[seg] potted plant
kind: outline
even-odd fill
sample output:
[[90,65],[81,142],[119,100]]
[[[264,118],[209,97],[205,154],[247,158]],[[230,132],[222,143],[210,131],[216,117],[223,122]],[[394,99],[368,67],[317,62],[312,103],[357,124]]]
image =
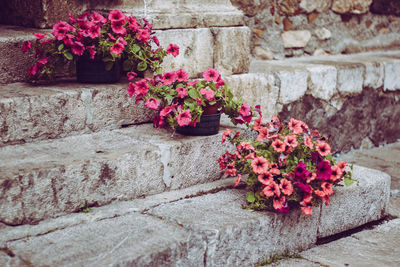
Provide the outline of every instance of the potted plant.
[[76,64],[78,82],[115,82],[120,78],[121,69],[135,76],[148,70],[152,72],[159,72],[164,58],[167,53],[177,56],[180,47],[170,44],[167,50],[161,47],[159,41],[152,31],[152,25],[144,18],[142,23],[131,16],[126,16],[118,9],[114,9],[105,17],[96,12],[87,12],[76,18],[70,14],[69,22],[60,21],[53,26],[52,37],[35,32],[36,42],[25,41],[21,50],[25,52],[35,47],[35,55],[38,60],[30,69],[28,74],[31,81],[43,79],[54,79],[57,75],[65,73],[65,66],[72,62],[70,70],[72,73]]
[[249,190],[246,195],[247,203],[247,208],[254,210],[268,210],[284,213],[293,208],[300,208],[303,214],[312,215],[312,208],[323,201],[327,206],[330,201],[330,197],[334,192],[334,186],[338,186],[343,179],[345,185],[350,185],[355,181],[352,177],[351,171],[346,170],[346,162],[335,162],[331,153],[331,148],[326,139],[316,130],[311,130],[304,122],[292,118],[287,124],[282,124],[278,117],[273,117],[271,122],[263,123],[261,115],[255,120],[252,129],[256,134],[253,139],[240,138],[240,133],[233,134],[233,130],[227,129],[222,136],[222,143],[227,139],[237,147],[234,153],[226,152],[218,160],[221,170],[225,170],[225,174],[236,177],[235,186],[244,181]]
[[131,81],[127,90],[130,97],[135,96],[135,103],[145,101],[145,107],[158,111],[154,119],[153,125],[157,128],[168,126],[180,133],[188,135],[210,135],[218,133],[221,113],[227,114],[235,124],[240,123],[250,123],[253,115],[253,111],[251,107],[245,104],[239,99],[234,99],[233,95],[229,87],[225,84],[217,70],[210,68],[203,72],[203,80],[197,80],[189,79],[189,75],[185,70],[181,69],[156,75],[152,78],[146,78],[133,83]]

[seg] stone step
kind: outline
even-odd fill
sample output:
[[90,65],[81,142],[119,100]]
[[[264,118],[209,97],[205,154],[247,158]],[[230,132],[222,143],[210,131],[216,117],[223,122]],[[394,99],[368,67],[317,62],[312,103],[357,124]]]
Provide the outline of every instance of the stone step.
[[13,225],[38,222],[43,219],[75,211],[82,205],[104,205],[116,200],[124,200],[136,198],[219,179],[221,175],[216,160],[230,145],[221,143],[221,138],[223,127],[218,135],[198,137],[182,136],[178,134],[172,136],[170,131],[153,129],[151,124],[143,124],[115,130],[72,136],[64,138],[20,145],[12,145],[0,147],[0,183],[2,190],[0,201],[0,222]]
[[100,131],[106,129],[114,129],[119,128],[123,125],[136,124],[151,121],[155,114],[142,105],[135,105],[126,92],[127,81],[109,85],[89,84],[81,84],[73,82],[41,86],[35,86],[25,83],[16,83],[0,86],[0,147],[5,145],[30,142],[39,140],[60,138],[66,136]]
[[[162,46],[166,49],[170,43],[179,45],[180,49],[180,54],[175,58],[171,56],[167,56],[164,60],[163,67],[165,71],[176,70],[180,68],[184,69],[189,73],[191,77],[202,77],[202,72],[211,67],[217,68],[221,74],[226,75],[244,73],[248,72],[250,51],[250,31],[248,27],[240,26],[235,27],[220,27],[198,28],[155,30]],[[22,81],[26,81],[29,68],[34,64],[34,57],[33,53],[29,53],[23,54],[21,50],[24,41],[35,39],[32,33],[36,32],[47,33],[52,33],[48,30],[31,29],[14,26],[0,25],[0,84],[4,84]]]
[[337,187],[329,205],[314,208],[312,216],[303,215],[297,210],[284,214],[269,212],[251,212],[241,207],[245,202],[245,193],[243,189],[230,189],[234,179],[227,179],[174,191],[166,192],[140,199],[114,203],[110,205],[93,209],[88,213],[77,213],[43,221],[36,225],[10,226],[0,227],[0,264],[11,266],[65,266],[100,266],[109,265],[118,266],[246,266],[253,265],[277,254],[298,252],[314,245],[319,238],[342,232],[380,218],[387,212],[389,197],[390,177],[382,172],[362,167],[355,166],[353,174],[359,181],[359,186]]
[[43,28],[49,28],[60,20],[68,20],[68,13],[72,13],[73,15],[80,14],[87,10],[95,10],[108,12],[114,9],[121,9],[124,13],[133,15],[139,17],[145,17],[152,23],[155,29],[185,28],[233,26],[240,26],[244,25],[244,17],[243,13],[233,6],[229,0],[146,0],[148,1],[136,0],[102,1],[75,0],[73,1],[54,0],[48,3],[47,2],[39,3],[26,1],[15,0],[6,2],[0,11],[0,23],[4,24],[19,25],[28,27]]
[[350,55],[310,57],[277,61],[267,61],[253,60],[250,65],[250,73],[230,76],[225,80],[232,88],[235,95],[243,98],[245,102],[251,105],[260,104],[265,119],[277,114],[285,120],[293,117],[303,120],[308,124],[331,137],[332,144],[336,151],[348,150],[352,147],[359,148],[363,140],[370,140],[376,146],[384,142],[395,142],[400,136],[399,120],[400,116],[400,81],[398,77],[400,72],[400,51],[376,52]]

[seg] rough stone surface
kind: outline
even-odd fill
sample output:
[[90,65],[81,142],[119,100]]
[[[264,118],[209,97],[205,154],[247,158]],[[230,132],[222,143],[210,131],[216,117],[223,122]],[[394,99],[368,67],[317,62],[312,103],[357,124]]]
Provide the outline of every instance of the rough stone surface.
[[279,8],[279,13],[283,15],[293,15],[298,9],[298,1],[296,0],[278,0],[277,2],[278,10]]
[[287,31],[282,33],[281,35],[283,42],[283,46],[286,48],[302,48],[306,46],[309,41],[311,37],[311,33],[307,30],[298,30],[296,31]]
[[[214,45],[213,37],[209,29],[203,28],[198,29],[177,29],[173,30],[155,31],[158,37],[162,46],[167,48],[170,43],[176,44],[180,47],[179,54],[176,58],[169,56],[164,59],[163,65],[165,71],[177,70],[181,68],[186,70],[190,75],[192,77],[202,77],[202,72],[213,65],[213,54],[217,48]],[[225,32],[225,27],[220,31]]]
[[278,100],[279,91],[279,87],[277,87],[275,77],[271,74],[256,74],[250,73],[248,74],[236,75],[230,76],[225,79],[226,83],[230,86],[234,95],[238,97],[243,99],[244,103],[246,103],[253,106],[257,105],[261,105],[261,108],[264,118],[269,118],[274,115],[279,111],[276,104]]
[[329,100],[336,92],[337,76],[337,69],[332,66],[317,65],[315,66],[307,66],[307,70],[309,71],[308,88],[309,91],[313,97],[325,100]]
[[310,261],[319,263],[324,266],[398,266],[400,263],[399,257],[400,249],[399,243],[400,237],[400,219],[396,219],[379,226],[372,230],[368,230],[355,234],[350,237],[344,238],[330,243],[319,246],[301,253],[301,256]]
[[277,72],[276,75],[280,83],[280,89],[279,102],[283,104],[287,104],[297,100],[303,96],[307,90],[307,76],[308,78],[307,72],[297,69],[291,70],[282,70]]
[[353,172],[353,177],[359,180],[359,186],[354,184],[348,187],[335,188],[335,193],[331,198],[330,205],[326,206],[322,204],[321,215],[318,230],[318,238],[326,237],[332,235],[342,232],[381,218],[387,213],[389,204],[390,188],[390,177],[388,174],[375,170],[359,166],[355,166]]
[[358,95],[347,97],[343,102],[338,109],[327,103],[306,95],[299,100],[291,103],[283,108],[279,115],[280,119],[289,119],[292,117],[305,121],[311,128],[315,128],[328,137],[333,151],[342,152],[349,151],[352,147],[356,148],[360,147],[363,139],[367,137],[373,142],[375,146],[388,142],[395,142],[400,136],[398,119],[400,116],[399,99],[392,95],[379,92],[374,89],[364,89],[362,93]]
[[353,64],[344,64],[343,67],[339,67],[338,70],[337,86],[339,93],[344,94],[352,94],[359,93],[362,91],[363,87],[363,81],[364,67],[356,64],[352,65]]
[[346,13],[361,14],[366,13],[369,9],[370,5],[372,4],[372,0],[333,0],[332,6],[332,10],[338,13],[342,14]]
[[126,92],[127,82],[118,84],[106,85],[97,85],[70,83],[64,83],[42,86],[34,86],[24,83],[16,83],[0,86],[0,146],[6,144],[21,143],[52,138],[58,138],[76,134],[94,132],[103,129],[113,129],[118,128],[125,124],[141,123],[151,121],[154,113],[140,105],[135,105]]
[[384,85],[384,90],[392,91],[396,90],[400,90],[400,81],[399,77],[400,69],[400,60],[396,60],[396,62],[390,63],[384,63],[385,72]]
[[[247,27],[233,27],[229,28],[210,28],[214,38],[214,68],[218,69],[221,74],[224,75],[247,73],[249,69],[250,57],[250,29]],[[205,56],[207,53],[206,54],[201,56]]]
[[239,266],[253,264],[258,262],[265,258],[285,251],[294,252],[308,247],[315,242],[316,229],[319,212],[315,211],[315,216],[307,217],[296,211],[283,215],[269,212],[250,212],[241,208],[245,197],[243,191],[229,190],[185,200],[159,206],[150,210],[149,213],[158,216],[171,223],[177,223],[186,229],[199,233],[207,243],[206,245],[205,266]]
[[10,83],[12,82],[25,80],[29,69],[34,63],[34,53],[30,52],[22,53],[21,49],[24,41],[32,41],[36,39],[33,35],[34,32],[46,33],[46,31],[41,30],[27,29],[19,27],[6,25],[0,25],[0,53],[1,57],[0,64],[0,84]]
[[127,265],[132,266],[169,266],[174,263],[178,267],[192,264],[198,266],[203,263],[204,249],[200,240],[176,225],[170,225],[157,218],[139,214],[131,214],[126,216],[103,220],[55,231],[41,236],[31,237],[8,243],[8,247],[16,254],[34,266],[58,266],[62,265],[85,266]]
[[391,14],[399,16],[400,14],[400,3],[396,0],[374,0],[371,6],[371,11],[380,14]]
[[318,39],[321,40],[326,40],[331,38],[332,34],[329,30],[323,27],[324,28],[319,28],[315,30],[315,33]]
[[273,59],[273,55],[271,51],[267,48],[257,47],[254,48],[254,53],[257,59],[266,60],[271,60]]
[[299,7],[304,11],[308,13],[310,13],[314,11],[316,11],[321,13],[326,11],[330,8],[332,0],[301,0]]
[[217,159],[226,146],[220,145],[220,136],[198,137],[183,137],[177,134],[173,139],[167,131],[154,132],[149,124],[112,131],[105,131],[94,134],[69,137],[62,139],[31,144],[1,147],[0,154],[3,160],[0,162],[2,193],[0,201],[0,221],[9,224],[29,223],[76,210],[87,201],[88,205],[104,205],[114,200],[124,200],[174,189],[181,188],[218,179],[220,175],[217,162],[213,160],[198,160],[204,158]]

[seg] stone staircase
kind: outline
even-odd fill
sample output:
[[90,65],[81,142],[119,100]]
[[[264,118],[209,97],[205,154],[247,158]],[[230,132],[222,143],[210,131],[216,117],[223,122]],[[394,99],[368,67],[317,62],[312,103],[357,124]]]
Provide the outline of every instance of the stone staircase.
[[[1,25],[0,30],[0,70],[0,191],[0,266],[51,266],[55,265],[90,266],[117,265],[142,266],[209,266],[254,264],[277,253],[294,252],[309,248],[320,238],[341,232],[381,218],[386,213],[389,199],[390,177],[385,173],[361,167],[355,167],[354,176],[359,179],[359,186],[338,188],[329,205],[314,209],[312,218],[295,211],[285,215],[266,212],[251,212],[241,209],[245,194],[239,189],[232,189],[233,180],[221,175],[216,160],[230,145],[220,143],[225,122],[218,135],[203,137],[171,136],[171,132],[153,129],[150,123],[153,114],[142,106],[135,106],[125,93],[127,81],[111,85],[79,84],[73,81],[65,81],[55,84],[33,86],[23,81],[32,58],[19,52],[23,42],[32,38],[31,32],[48,31]],[[195,1],[175,1],[176,10],[167,12],[162,1],[152,1],[146,12],[153,20],[161,44],[174,43],[181,47],[180,54],[176,59],[168,59],[165,63],[165,70],[184,68],[194,77],[199,77],[207,67],[217,68],[237,95],[250,104],[261,104],[265,118],[275,114],[297,117],[297,105],[310,96],[324,104],[306,110],[326,120],[338,114],[349,114],[342,107],[354,97],[362,97],[365,91],[374,90],[389,102],[384,108],[393,107],[392,115],[398,115],[400,59],[399,51],[328,58],[308,58],[281,62],[265,61],[250,61],[249,29],[243,25],[243,16],[227,1],[204,1],[206,5],[195,5]],[[143,11],[142,1],[127,0],[120,4],[124,10]],[[362,134],[351,139],[350,146],[355,146],[363,140],[382,132],[382,127],[374,127],[370,136]],[[333,140],[341,145],[343,137]],[[90,207],[90,213],[78,212]],[[108,7],[96,6],[100,11]],[[314,127],[321,126],[312,121]],[[202,8],[203,13],[195,12]]]

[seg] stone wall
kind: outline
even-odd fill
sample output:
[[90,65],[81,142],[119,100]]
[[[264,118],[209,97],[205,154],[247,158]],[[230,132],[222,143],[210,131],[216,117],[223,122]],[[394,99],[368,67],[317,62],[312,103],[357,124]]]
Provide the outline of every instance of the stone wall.
[[259,59],[281,59],[285,57],[295,57],[307,55],[312,55],[350,53],[379,49],[389,49],[400,46],[400,1],[396,0],[264,0],[252,1],[232,0],[233,4],[242,10],[245,14],[246,25],[252,29],[252,54]]

